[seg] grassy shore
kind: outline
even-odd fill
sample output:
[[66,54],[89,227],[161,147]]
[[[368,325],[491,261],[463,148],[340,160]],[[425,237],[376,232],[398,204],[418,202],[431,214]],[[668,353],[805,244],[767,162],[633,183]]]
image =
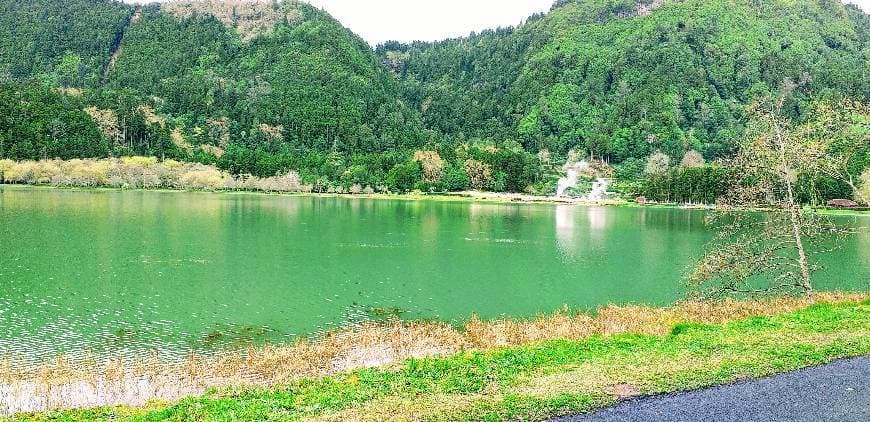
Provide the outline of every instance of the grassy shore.
[[122,188],[99,186],[90,187],[43,185],[9,184],[0,184],[0,188],[19,189],[36,189],[93,192],[106,191],[129,191],[179,193],[188,192],[212,194],[300,197],[363,199],[402,201],[418,201],[503,204],[509,203],[530,204],[542,204],[600,206],[625,206],[633,203],[622,199],[613,199],[598,201],[588,201],[572,198],[560,198],[522,194],[479,192],[425,193],[421,192],[401,193],[362,193],[358,194],[340,193],[292,192],[269,192],[246,190],[229,190],[225,189],[207,190],[164,188]]
[[[306,376],[264,387],[226,387],[172,404],[152,403],[142,408],[117,407],[20,415],[21,420],[355,420],[470,420],[539,419],[572,412],[586,412],[609,405],[625,397],[695,389],[750,378],[760,377],[828,362],[834,359],[870,354],[870,299],[865,295],[822,295],[814,305],[798,299],[779,299],[763,302],[724,302],[717,304],[682,304],[667,309],[643,308],[604,308],[594,315],[563,313],[530,321],[471,322],[462,332],[439,331],[428,335],[449,336],[462,348],[447,356],[404,359],[390,366],[345,371],[324,376]],[[414,332],[406,332],[406,344],[419,341]],[[293,353],[277,359],[293,359]]]
[[[429,193],[415,192],[403,194],[390,193],[354,194],[281,192],[267,192],[243,190],[190,190],[167,188],[136,188],[128,189],[108,187],[72,187],[44,185],[0,184],[0,187],[16,189],[55,189],[77,191],[122,191],[127,190],[151,192],[195,192],[213,194],[254,195],[302,197],[337,198],[366,199],[404,201],[419,201],[504,204],[508,203],[595,206],[609,206],[635,208],[685,209],[687,206],[676,204],[657,204],[653,203],[642,205],[635,202],[619,198],[599,201],[586,201],[568,198],[560,198],[522,194],[471,192],[439,193]],[[838,216],[870,216],[870,210],[856,210],[823,208],[817,207],[814,211],[820,214]],[[689,209],[707,209],[703,205]]]

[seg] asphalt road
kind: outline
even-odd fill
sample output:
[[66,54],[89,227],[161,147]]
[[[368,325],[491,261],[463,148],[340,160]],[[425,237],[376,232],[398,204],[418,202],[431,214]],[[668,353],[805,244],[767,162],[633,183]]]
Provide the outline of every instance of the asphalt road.
[[559,422],[621,421],[714,421],[718,422],[777,421],[797,422],[804,421],[847,421],[870,422],[870,356],[837,361],[827,365],[811,368],[758,380],[748,381],[702,390],[678,394],[631,399],[589,415],[581,415],[552,419]]

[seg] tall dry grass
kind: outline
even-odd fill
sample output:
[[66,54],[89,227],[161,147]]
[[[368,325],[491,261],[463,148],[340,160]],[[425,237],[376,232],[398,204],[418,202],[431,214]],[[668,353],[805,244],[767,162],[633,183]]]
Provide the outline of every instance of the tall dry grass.
[[47,185],[67,187],[157,188],[193,190],[238,190],[272,192],[311,192],[314,187],[309,184],[305,184],[298,173],[293,171],[266,178],[261,178],[248,175],[234,176],[220,170],[214,166],[195,163],[186,163],[170,160],[159,162],[155,157],[125,157],[121,158],[24,161],[0,160],[0,182],[12,184]]
[[[268,346],[207,356],[190,355],[183,361],[163,362],[156,354],[132,360],[115,359],[99,365],[95,359],[87,357],[74,361],[62,357],[43,364],[40,368],[26,371],[16,370],[15,362],[0,359],[0,411],[35,411],[66,407],[125,404],[140,405],[152,399],[171,400],[203,392],[212,387],[239,385],[271,386],[304,377],[316,377],[364,367],[397,365],[408,359],[454,354],[463,351],[476,351],[556,339],[580,340],[595,335],[611,335],[623,333],[662,335],[669,333],[677,323],[720,324],[753,316],[767,316],[791,312],[810,306],[813,302],[802,298],[782,297],[763,300],[707,302],[683,302],[664,308],[641,306],[604,306],[591,313],[565,310],[526,320],[502,320],[485,321],[475,317],[461,327],[435,322],[407,322],[371,323],[347,330],[332,332],[313,340],[303,339],[293,344]],[[835,303],[854,302],[870,299],[870,294],[818,293],[816,301]],[[30,403],[17,402],[15,391],[27,393]],[[32,401],[35,393],[40,400]]]

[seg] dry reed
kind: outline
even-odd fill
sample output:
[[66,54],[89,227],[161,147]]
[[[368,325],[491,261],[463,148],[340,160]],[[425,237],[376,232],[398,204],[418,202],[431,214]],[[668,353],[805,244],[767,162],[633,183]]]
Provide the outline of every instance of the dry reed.
[[[15,371],[14,361],[0,359],[0,412],[33,411],[68,407],[123,404],[141,405],[152,399],[175,400],[188,395],[201,393],[212,387],[235,385],[271,386],[303,377],[317,377],[358,368],[379,366],[390,368],[410,358],[450,355],[464,350],[483,350],[555,339],[579,340],[595,335],[612,335],[622,333],[665,335],[678,323],[720,324],[753,316],[766,316],[791,312],[810,306],[812,301],[802,298],[780,297],[762,300],[741,301],[729,299],[717,302],[681,302],[666,308],[639,306],[604,306],[591,313],[565,310],[527,320],[501,320],[485,321],[475,317],[460,328],[437,322],[408,322],[370,323],[348,330],[329,333],[314,340],[302,339],[293,344],[267,346],[209,356],[190,355],[182,362],[166,362],[153,355],[133,360],[115,359],[99,365],[93,358],[86,357],[74,362],[62,357],[44,364],[36,371]],[[818,293],[816,301],[834,303],[857,302],[870,299],[868,293]],[[45,395],[44,400],[28,404],[16,403],[15,391]],[[74,396],[83,389],[87,392],[80,401]],[[50,392],[60,389],[62,396]]]

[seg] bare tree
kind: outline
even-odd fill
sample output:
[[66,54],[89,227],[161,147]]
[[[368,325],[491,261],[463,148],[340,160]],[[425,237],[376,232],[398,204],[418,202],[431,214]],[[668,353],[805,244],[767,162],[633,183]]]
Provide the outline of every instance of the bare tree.
[[680,163],[680,167],[685,168],[697,168],[705,166],[705,161],[703,155],[697,151],[693,150],[688,150],[684,155]]
[[856,193],[856,198],[866,204],[870,204],[870,169],[866,169],[862,174],[860,178],[860,185]]
[[819,173],[843,182],[851,188],[857,201],[868,204],[870,199],[863,195],[859,181],[864,166],[870,156],[870,106],[855,101],[843,100],[836,102],[826,101],[816,102],[813,106],[811,119],[797,129],[799,136],[806,140],[805,147],[811,154],[819,159],[818,164],[812,168]]
[[427,183],[434,184],[442,179],[445,162],[436,151],[422,150],[420,151],[416,151],[412,160],[420,162],[423,175],[423,181]]
[[[807,246],[818,252],[837,247],[840,239],[851,231],[835,226],[828,218],[803,209],[796,201],[794,185],[799,172],[818,173],[826,164],[824,150],[817,147],[811,140],[801,136],[804,132],[782,115],[781,111],[786,93],[779,100],[761,100],[750,108],[750,119],[746,136],[732,165],[736,168],[729,193],[719,201],[719,210],[713,218],[718,224],[719,233],[709,246],[707,253],[696,265],[688,277],[688,282],[704,295],[719,295],[731,293],[768,293],[784,291],[801,292],[811,297],[814,293],[810,275],[818,266],[811,262]],[[766,213],[752,213],[753,209],[764,209]],[[790,91],[787,85],[783,92]]]
[[666,173],[670,167],[670,157],[660,151],[657,151],[649,157],[646,164],[645,169],[645,175],[657,175]]
[[465,162],[463,167],[469,177],[470,183],[473,189],[480,190],[486,190],[492,181],[492,167],[488,164],[472,159],[465,160]]
[[116,145],[122,145],[123,141],[123,136],[121,131],[117,114],[111,109],[102,110],[95,107],[89,107],[82,110],[90,116],[106,139]]
[[550,165],[551,155],[550,151],[547,149],[542,149],[538,152],[537,156],[541,164],[549,166]]

